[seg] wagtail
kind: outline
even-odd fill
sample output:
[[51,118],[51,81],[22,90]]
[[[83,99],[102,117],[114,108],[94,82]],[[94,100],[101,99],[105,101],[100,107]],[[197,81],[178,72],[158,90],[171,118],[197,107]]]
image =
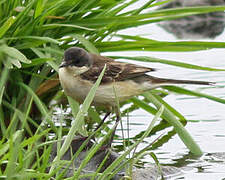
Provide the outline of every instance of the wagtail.
[[[149,72],[155,71],[155,69],[151,68],[123,62],[114,61],[113,59],[106,57],[90,53],[81,48],[77,47],[71,47],[65,51],[63,61],[59,68],[59,78],[66,95],[70,96],[78,102],[82,103],[93,85],[98,78],[104,67],[106,64],[106,69],[100,85],[97,90],[92,104],[96,106],[104,106],[110,110],[114,107],[116,107],[117,101],[122,102],[132,97],[140,94],[151,89],[166,85],[177,84],[191,84],[210,85],[213,83],[204,81],[180,80],[159,78],[146,74]],[[106,118],[110,113],[109,111],[103,119],[101,125]]]

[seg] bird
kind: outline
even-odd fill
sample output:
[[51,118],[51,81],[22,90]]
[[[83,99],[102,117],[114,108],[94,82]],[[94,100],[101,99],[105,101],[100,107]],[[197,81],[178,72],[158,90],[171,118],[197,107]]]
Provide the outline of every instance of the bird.
[[[156,69],[125,62],[120,62],[108,57],[103,56],[87,52],[87,51],[82,48],[78,47],[71,47],[65,50],[64,55],[62,62],[59,67],[59,78],[61,85],[64,90],[65,94],[71,97],[80,103],[82,103],[86,97],[92,87],[98,78],[104,67],[106,66],[105,71],[100,84],[96,91],[95,96],[92,102],[92,105],[97,106],[103,106],[108,111],[96,129],[98,129],[104,122],[106,118],[110,115],[113,110],[117,108],[117,101],[122,102],[127,100],[134,96],[136,96],[155,88],[167,85],[180,84],[189,84],[208,85],[212,85],[212,82],[187,80],[168,79],[155,77],[148,74],[156,70]],[[119,116],[118,110],[116,110],[117,117],[116,122],[118,122],[120,117]]]

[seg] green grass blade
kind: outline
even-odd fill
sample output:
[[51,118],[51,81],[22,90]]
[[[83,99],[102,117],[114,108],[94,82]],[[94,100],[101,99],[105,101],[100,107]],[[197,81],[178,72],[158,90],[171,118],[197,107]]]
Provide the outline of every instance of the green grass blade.
[[[13,137],[10,137],[9,150],[9,163],[8,163],[5,171],[8,178],[11,179],[14,175],[15,173],[16,175],[16,164],[19,153],[18,153],[21,149],[20,144],[22,137],[22,131],[18,130],[14,135],[13,133]],[[14,141],[12,140],[15,139]]]
[[[94,99],[95,93],[100,83],[105,71],[106,67],[106,65],[103,70],[98,78],[98,79],[91,89],[87,96],[86,97],[83,104],[81,109],[79,111],[75,119],[71,124],[71,127],[69,132],[59,152],[58,156],[54,159],[53,163],[61,158],[63,155],[68,149],[73,139],[75,134],[78,130],[78,126],[79,128],[83,122],[82,122],[86,113],[87,113],[88,109],[91,104],[92,100]],[[54,163],[50,170],[51,173],[55,168],[55,165]]]
[[[129,6],[135,2],[137,1],[135,0],[131,0],[131,1],[124,3],[118,4],[118,8],[117,5],[113,6],[117,8],[112,8],[111,6],[110,11],[109,9],[107,13],[106,11],[108,17],[114,17],[115,16],[123,10],[127,8],[129,7],[127,6]],[[102,14],[99,14],[101,15],[97,17],[101,17]]]
[[185,117],[181,114],[175,109],[163,100],[160,96],[155,93],[151,91],[151,92],[155,97],[155,99],[156,97],[158,101],[162,104],[171,112],[176,116],[178,117],[180,121],[186,121]]
[[[184,143],[187,147],[194,155],[198,155],[198,156],[202,155],[202,152],[200,148],[195,142],[191,136],[188,132],[183,126],[181,122],[177,120],[176,116],[174,116],[172,112],[168,109],[166,107],[163,113],[166,118],[167,121],[172,125],[179,136]],[[150,98],[149,99],[158,109],[162,104],[157,99],[155,96],[148,92],[146,92],[145,95],[146,98]]]
[[166,89],[172,92],[174,92],[179,94],[183,94],[199,97],[206,98],[210,100],[215,101],[220,103],[225,104],[225,99],[220,98],[210,95],[204,93],[198,92],[191,90],[186,89],[181,87],[173,86],[166,86],[162,88]]
[[145,110],[149,113],[153,114],[154,116],[157,112],[157,109],[154,108],[147,103],[143,101],[136,97],[134,97],[129,100],[130,101],[134,103],[134,104],[141,108]]
[[53,58],[34,58],[36,59],[32,59],[30,64],[24,64],[23,63],[22,68],[27,68],[41,65],[47,62],[48,61],[52,61],[55,59]]
[[15,21],[16,19],[16,17],[14,16],[10,17],[0,28],[0,38],[4,37],[3,36],[12,25]]
[[28,39],[29,41],[34,40],[42,41],[46,43],[48,42],[51,43],[56,44],[60,44],[60,41],[57,40],[49,37],[45,37],[41,36],[43,37],[37,36],[18,36],[20,37],[12,38],[13,39]]
[[[153,119],[148,127],[145,132],[139,140],[135,143],[121,155],[109,166],[107,168],[103,173],[102,175],[98,177],[98,180],[103,179],[109,178],[116,174],[117,172],[116,168],[121,165],[121,164],[128,154],[135,148],[143,141],[145,137],[147,137],[149,133],[150,133],[154,126],[155,122],[159,119],[162,114],[164,110],[164,108],[163,106],[159,108],[159,110],[156,115]],[[111,176],[108,175],[112,174],[111,175]],[[113,175],[112,173],[113,171]]]
[[74,179],[78,179],[78,176],[79,178],[81,172],[83,169],[91,159],[102,146],[105,141],[106,143],[106,141],[110,136],[115,128],[116,128],[116,125],[114,125],[107,134],[108,135],[105,135],[101,141],[94,146],[92,146],[90,150],[87,152],[87,156],[82,160],[82,162],[74,175]]
[[22,83],[19,83],[20,86],[27,90],[28,93],[33,97],[36,104],[40,111],[44,117],[48,116],[48,112],[47,108],[43,103],[33,91],[30,87]]
[[31,63],[31,61],[26,58],[27,57],[15,48],[14,47],[2,46],[1,49],[4,53],[13,58],[17,59],[22,62],[30,64],[28,63]]
[[93,121],[94,119],[94,122],[100,123],[101,121],[100,115],[99,114],[94,108],[90,107],[88,111],[88,115]]
[[153,3],[155,0],[149,0],[151,1],[147,1],[141,8],[137,9],[131,13],[133,14],[131,15],[135,15],[139,14]]
[[114,16],[107,16],[99,18],[91,19],[84,19],[72,22],[70,23],[75,23],[80,26],[84,26],[85,25],[91,28],[94,27],[105,27],[111,27],[110,29],[114,30],[112,31],[117,31],[121,29],[124,29],[152,23],[168,20],[172,20],[175,19],[192,15],[219,11],[223,11],[225,10],[225,6],[209,6],[205,7],[193,7],[181,8],[177,8],[162,10],[152,11],[148,13],[131,16],[120,16],[122,15]]
[[225,69],[214,68],[201,66],[196,65],[192,64],[186,63],[170,60],[161,59],[152,57],[147,57],[141,56],[143,57],[138,56],[136,57],[120,56],[111,56],[112,58],[119,59],[126,59],[139,61],[146,62],[159,63],[175,66],[183,68],[199,70],[212,71],[225,71]]
[[[79,110],[80,107],[78,102],[71,98],[72,97],[67,96],[69,103],[70,106],[72,110],[73,117],[76,118],[77,114],[78,114]],[[87,130],[84,128],[85,124],[83,120],[79,125],[79,127],[77,127],[78,133],[82,135],[83,136],[87,136],[88,134]]]
[[38,0],[37,3],[35,10],[34,18],[36,18],[41,15],[42,11],[44,10],[44,6],[46,2],[47,1],[42,0]]
[[75,38],[82,43],[85,48],[90,52],[95,54],[99,54],[99,53],[98,49],[94,46],[94,44],[89,41],[84,37],[78,34],[71,34],[70,36]]
[[[138,98],[134,97],[129,100],[130,101],[134,103],[134,104],[140,108],[141,108],[149,113],[153,114],[154,116],[157,112],[158,111],[147,103],[142,100],[141,100]],[[162,104],[168,109],[176,116],[182,121],[186,121],[186,119],[177,111],[167,103],[160,98],[162,97],[160,97],[153,92],[152,93],[157,99]],[[168,116],[164,116],[164,114],[162,116],[165,120],[167,117]],[[144,95],[146,94],[142,94],[148,99],[150,99]]]
[[45,120],[49,123],[51,127],[54,131],[55,132],[57,132],[57,130],[51,118],[50,117],[52,113],[50,110],[49,112],[46,106],[40,99],[33,91],[31,88],[23,83],[19,82],[21,83],[17,83],[20,84],[18,85],[24,88],[31,96],[34,100],[34,101],[36,104],[41,113],[44,118],[43,122]]
[[186,52],[193,51],[208,50],[214,48],[225,48],[225,43],[223,42],[211,42],[193,41],[189,41],[169,42],[157,41],[153,41],[150,39],[149,41],[145,41],[141,40],[134,41],[122,40],[107,42],[96,43],[96,47],[102,52],[113,51],[158,51],[162,52],[166,51],[171,52]]
[[73,24],[45,24],[47,25],[43,25],[40,29],[45,30],[51,29],[55,29],[61,27],[71,28],[76,29],[80,29],[90,31],[95,31],[95,30],[94,28],[90,28],[86,27]]
[[0,106],[2,103],[2,99],[5,87],[6,82],[8,78],[9,70],[10,69],[5,68],[4,69],[1,73],[0,84]]

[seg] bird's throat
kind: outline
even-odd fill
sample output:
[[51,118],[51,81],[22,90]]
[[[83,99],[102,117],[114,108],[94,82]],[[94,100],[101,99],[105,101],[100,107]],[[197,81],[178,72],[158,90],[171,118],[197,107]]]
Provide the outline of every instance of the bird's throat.
[[85,66],[80,67],[74,66],[68,66],[70,67],[65,67],[65,71],[67,71],[70,75],[77,76],[89,70],[89,68]]

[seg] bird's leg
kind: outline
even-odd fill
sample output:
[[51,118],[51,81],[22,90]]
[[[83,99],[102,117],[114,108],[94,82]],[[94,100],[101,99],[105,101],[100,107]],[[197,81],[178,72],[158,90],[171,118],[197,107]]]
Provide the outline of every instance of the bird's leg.
[[115,133],[115,132],[120,120],[120,116],[117,112],[116,118],[116,122],[112,133],[110,139],[109,143],[106,145],[109,147],[111,147]]
[[94,131],[96,131],[101,127],[105,120],[110,114],[112,112],[107,112],[102,120],[95,129]]

